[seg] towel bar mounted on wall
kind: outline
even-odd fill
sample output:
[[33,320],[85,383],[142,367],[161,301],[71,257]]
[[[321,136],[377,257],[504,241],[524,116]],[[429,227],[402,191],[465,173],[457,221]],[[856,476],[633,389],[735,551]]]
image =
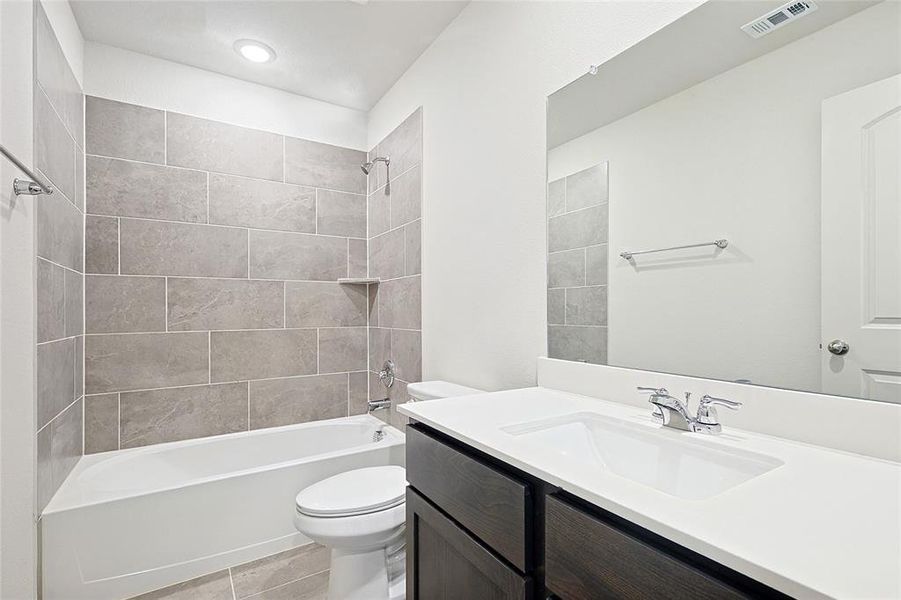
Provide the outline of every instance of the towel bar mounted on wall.
[[623,259],[630,260],[637,255],[685,249],[709,246],[715,246],[720,249],[725,249],[728,245],[728,241],[725,239],[717,239],[715,241],[664,248],[638,251],[624,251],[619,254]]
[[15,178],[13,182],[13,192],[15,196],[26,195],[53,194],[53,188],[48,184],[43,182],[36,174],[17,158],[4,146],[0,144],[0,153],[16,166],[20,170],[28,176],[31,180],[24,180]]

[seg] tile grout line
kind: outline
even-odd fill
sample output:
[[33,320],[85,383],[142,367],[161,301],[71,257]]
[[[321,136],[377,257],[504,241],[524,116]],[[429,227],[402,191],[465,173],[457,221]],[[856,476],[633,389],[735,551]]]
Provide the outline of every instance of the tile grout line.
[[310,236],[337,239],[347,239],[364,240],[367,238],[351,235],[346,235],[319,233],[306,231],[302,231],[278,229],[271,229],[241,225],[234,225],[215,223],[208,223],[193,221],[184,221],[137,216],[121,215],[114,215],[94,213],[84,213],[84,216],[114,218],[124,220],[171,224],[172,225],[182,225],[199,227],[204,228],[215,228],[252,231],[276,234],[288,234],[302,236]]
[[256,177],[211,169],[192,167],[187,167],[176,165],[101,154],[93,153],[85,153],[85,157],[105,159],[165,168],[200,173],[205,172],[243,180],[310,189],[320,189],[325,191],[364,197],[368,196],[367,192],[354,191],[343,189],[324,187],[309,183],[294,183],[275,179]]
[[261,381],[274,381],[292,379],[301,379],[325,376],[333,376],[342,375],[350,373],[361,373],[365,370],[356,370],[352,371],[339,371],[324,373],[315,373],[262,378],[239,379],[224,381],[218,381],[211,384],[205,383],[196,383],[171,386],[166,386],[154,388],[141,388],[118,390],[111,390],[86,394],[85,397],[93,397],[112,394],[122,394],[139,393],[201,387],[216,386],[222,386]]
[[117,449],[121,449],[121,432],[122,428],[121,407],[121,393],[117,392]]

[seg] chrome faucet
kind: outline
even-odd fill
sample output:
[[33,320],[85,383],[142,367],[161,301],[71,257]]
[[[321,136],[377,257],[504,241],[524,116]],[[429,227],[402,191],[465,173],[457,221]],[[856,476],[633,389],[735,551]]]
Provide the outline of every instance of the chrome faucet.
[[685,392],[685,402],[670,395],[666,388],[640,387],[636,388],[641,392],[650,394],[649,401],[654,407],[652,417],[664,426],[684,431],[712,434],[719,434],[722,430],[715,407],[717,405],[722,406],[735,410],[742,406],[740,402],[715,397],[705,394],[700,400],[696,416],[692,417],[689,413],[690,392]]
[[368,411],[371,413],[380,410],[389,409],[391,406],[391,399],[386,397],[386,398],[378,400],[368,400]]

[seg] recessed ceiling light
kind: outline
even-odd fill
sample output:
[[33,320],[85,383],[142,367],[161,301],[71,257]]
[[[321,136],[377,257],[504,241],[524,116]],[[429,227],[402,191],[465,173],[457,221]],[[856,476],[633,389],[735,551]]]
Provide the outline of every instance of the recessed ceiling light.
[[245,39],[235,41],[234,49],[245,59],[255,63],[265,63],[274,61],[276,57],[276,53],[272,48],[261,42],[255,40]]

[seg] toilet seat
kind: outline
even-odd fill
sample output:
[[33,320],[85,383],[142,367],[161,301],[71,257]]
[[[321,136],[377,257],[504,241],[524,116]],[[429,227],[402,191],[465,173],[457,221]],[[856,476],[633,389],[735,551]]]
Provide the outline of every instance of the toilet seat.
[[405,468],[397,466],[378,466],[347,471],[322,480],[306,488],[296,495],[296,509],[298,513],[311,517],[328,518],[346,517],[370,514],[391,509],[404,503],[406,490]]

